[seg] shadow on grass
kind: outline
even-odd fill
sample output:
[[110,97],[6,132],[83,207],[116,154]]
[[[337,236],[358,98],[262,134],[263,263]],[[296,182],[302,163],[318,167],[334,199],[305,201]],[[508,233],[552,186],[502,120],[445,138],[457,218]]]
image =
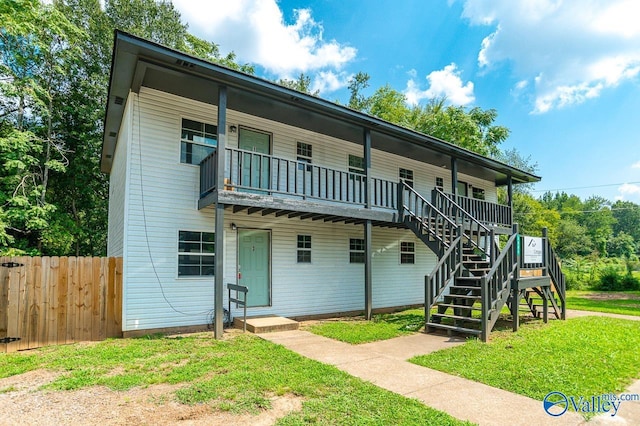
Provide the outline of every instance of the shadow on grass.
[[405,331],[416,332],[424,327],[424,315],[412,312],[408,313],[404,312],[399,313],[385,314],[374,315],[374,321],[379,322],[384,322],[397,327],[399,331]]

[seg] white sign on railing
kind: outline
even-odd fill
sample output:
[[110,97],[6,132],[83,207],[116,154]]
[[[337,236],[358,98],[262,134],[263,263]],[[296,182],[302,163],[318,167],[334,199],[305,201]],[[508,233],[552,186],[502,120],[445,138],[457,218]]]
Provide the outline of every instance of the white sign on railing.
[[523,236],[523,245],[524,250],[523,255],[524,259],[523,260],[525,264],[538,264],[543,262],[543,242],[541,237],[535,237]]

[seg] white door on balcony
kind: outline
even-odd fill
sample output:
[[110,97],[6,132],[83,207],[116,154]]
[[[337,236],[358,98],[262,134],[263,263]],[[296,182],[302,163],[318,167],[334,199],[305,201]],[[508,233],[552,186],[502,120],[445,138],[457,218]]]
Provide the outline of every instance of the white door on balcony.
[[262,193],[265,191],[247,191],[247,189],[270,189],[270,159],[269,155],[271,150],[271,135],[267,133],[241,127],[239,130],[239,137],[238,148],[244,151],[249,151],[240,154],[241,167],[238,185],[246,192],[251,192]]

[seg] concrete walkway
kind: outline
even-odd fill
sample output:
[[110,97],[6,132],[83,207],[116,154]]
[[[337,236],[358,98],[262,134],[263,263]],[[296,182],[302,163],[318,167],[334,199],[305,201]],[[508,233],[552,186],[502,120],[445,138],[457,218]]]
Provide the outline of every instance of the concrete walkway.
[[[352,345],[299,330],[264,334],[259,337],[284,346],[304,356],[336,367],[350,374],[388,390],[412,398],[416,398],[431,407],[448,413],[456,418],[484,425],[580,425],[585,423],[581,416],[573,412],[568,412],[559,417],[551,417],[543,409],[542,401],[537,400],[407,362],[408,358],[462,344],[464,339],[422,333],[360,345]],[[601,416],[594,419],[589,424],[606,425],[610,424],[623,425],[640,424],[640,402],[623,402],[616,417]],[[640,384],[639,380],[629,390],[630,394],[639,392]],[[584,316],[579,311],[570,311],[569,317]]]
[[588,316],[601,316],[622,319],[636,321],[640,321],[640,316],[636,316],[619,314],[608,313],[587,311],[583,311],[577,310],[567,309],[566,313],[568,319],[572,318]]

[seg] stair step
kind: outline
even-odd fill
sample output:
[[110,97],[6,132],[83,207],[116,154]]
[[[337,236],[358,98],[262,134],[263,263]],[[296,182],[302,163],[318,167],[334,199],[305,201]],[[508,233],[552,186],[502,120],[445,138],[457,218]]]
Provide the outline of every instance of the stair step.
[[481,277],[475,276],[459,276],[461,277],[456,277],[456,281],[464,281],[477,282],[479,283]]
[[453,291],[454,289],[465,290],[480,290],[482,289],[478,286],[459,285],[453,285],[450,287]]
[[456,298],[467,299],[480,300],[480,295],[474,295],[454,294],[447,294],[449,295],[444,295],[445,298]]
[[475,274],[476,277],[481,277],[479,276],[485,275],[492,269],[490,268],[473,268],[475,269],[466,268],[468,269],[470,273]]
[[439,303],[435,306],[441,307],[439,306],[445,307],[458,308],[463,309],[482,310],[482,308],[478,306],[473,305],[469,306],[453,304],[449,303]]
[[442,324],[428,322],[425,326],[430,327],[437,328],[447,330],[468,334],[479,335],[482,333],[481,330],[467,328]]
[[456,320],[460,320],[472,322],[476,323],[480,323],[483,321],[479,318],[475,318],[455,315],[445,314],[434,313],[430,315],[432,316],[436,316],[442,318],[450,318]]

